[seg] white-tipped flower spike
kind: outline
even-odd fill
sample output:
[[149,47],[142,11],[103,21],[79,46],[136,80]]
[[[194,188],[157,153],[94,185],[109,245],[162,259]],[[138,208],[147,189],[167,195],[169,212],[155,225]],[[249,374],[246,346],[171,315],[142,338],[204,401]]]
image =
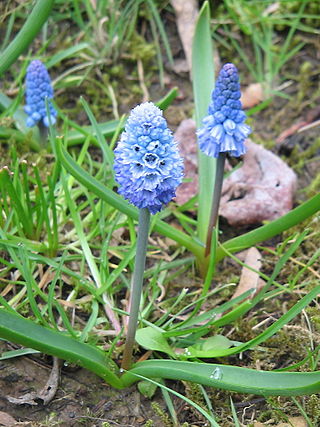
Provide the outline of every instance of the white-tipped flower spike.
[[170,202],[175,195],[176,188],[181,183],[183,175],[183,163],[178,150],[177,145],[173,138],[172,132],[168,129],[166,121],[162,114],[162,111],[151,102],[146,102],[135,107],[131,112],[115,152],[115,162],[114,166],[117,181],[120,185],[118,192],[138,208],[147,208],[152,215],[161,210],[164,205]]
[[246,116],[242,109],[239,79],[237,68],[231,63],[227,63],[222,67],[217,80],[215,89],[212,94],[212,100],[208,109],[208,115],[204,118],[202,127],[197,132],[200,150],[209,156],[217,158],[219,154],[227,152],[232,156],[238,157],[244,154],[246,150],[244,143],[245,140],[251,132],[251,128],[244,123]]
[[[36,125],[40,122],[47,127],[49,126],[49,120],[46,109],[46,98],[49,100],[53,98],[53,90],[49,74],[46,68],[40,60],[34,60],[28,65],[26,76],[26,104],[24,109],[28,116],[26,123],[27,127],[32,127]],[[50,101],[49,104],[50,120],[53,125],[56,121],[57,113]]]

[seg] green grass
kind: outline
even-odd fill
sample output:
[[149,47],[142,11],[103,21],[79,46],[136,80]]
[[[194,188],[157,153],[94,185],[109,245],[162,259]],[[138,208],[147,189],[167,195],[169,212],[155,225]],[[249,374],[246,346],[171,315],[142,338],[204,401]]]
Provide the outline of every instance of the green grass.
[[[235,62],[243,63],[255,81],[263,84],[266,99],[271,95],[285,96],[278,88],[283,80],[282,72],[285,65],[298,54],[305,44],[302,40],[304,34],[317,32],[314,26],[306,25],[306,19],[314,23],[317,18],[317,14],[307,13],[313,1],[307,0],[295,2],[295,13],[290,12],[291,7],[290,2],[280,2],[276,4],[271,1],[225,0],[220,8],[223,17],[217,17],[217,26],[213,35],[226,49],[236,51],[238,58]],[[219,31],[219,27],[223,35]]]
[[[6,60],[0,68],[6,75],[0,100],[1,109],[0,124],[1,153],[0,191],[0,334],[2,338],[75,362],[94,372],[116,388],[123,388],[143,378],[161,389],[173,421],[180,422],[180,414],[170,393],[182,398],[213,425],[224,425],[222,420],[229,418],[231,425],[239,425],[241,414],[237,405],[246,393],[269,395],[298,396],[285,398],[290,410],[266,404],[263,408],[277,411],[284,417],[289,415],[293,406],[311,426],[316,420],[308,395],[319,391],[318,364],[320,355],[318,302],[319,286],[319,249],[315,250],[319,237],[319,195],[299,206],[284,218],[218,244],[205,268],[207,272],[204,278],[199,277],[196,264],[203,256],[202,240],[206,229],[208,193],[211,187],[212,162],[201,159],[202,196],[182,207],[172,205],[152,220],[137,339],[136,359],[150,349],[153,359],[138,363],[119,379],[117,364],[122,355],[128,312],[128,292],[134,267],[137,211],[116,194],[113,172],[113,150],[131,106],[142,99],[141,82],[136,70],[138,62],[143,62],[146,86],[162,79],[164,57],[171,61],[171,50],[165,24],[162,3],[149,1],[115,1],[116,7],[106,0],[95,3],[88,0],[63,2],[56,0],[52,12],[33,45],[26,40],[18,60],[10,42],[27,17],[27,5],[4,15],[6,31],[1,49]],[[263,16],[261,2],[254,2],[250,9],[244,0],[235,9],[232,0],[225,0],[225,31],[230,38],[235,30],[252,42],[256,60],[254,66],[236,38],[227,48],[238,53],[256,80],[266,82],[272,89],[283,68],[302,46],[297,43],[290,51],[296,31],[311,31],[309,2],[303,2],[296,10]],[[55,102],[60,115],[58,127],[50,129],[50,144],[45,151],[39,148],[37,131],[26,129],[22,110],[24,73],[29,60],[35,57],[43,59],[54,79],[56,93]],[[198,125],[205,114],[213,83],[208,5],[204,5],[196,36],[194,92]],[[257,273],[266,283],[256,296],[250,288],[242,296],[232,299],[244,263],[235,256],[235,252],[259,244],[262,255],[262,269]],[[200,385],[200,398],[181,384],[178,392],[167,387],[165,380],[194,381]],[[280,51],[271,50],[280,24],[287,28]],[[163,109],[170,105],[177,93],[174,89],[160,102]],[[5,353],[3,358],[26,354],[32,350],[27,349],[17,353]],[[157,83],[155,101],[166,94]],[[297,342],[285,338],[297,330]],[[226,43],[218,37],[215,46],[221,49]],[[278,235],[271,245],[261,242]],[[153,380],[154,372],[162,376],[163,380]],[[149,32],[142,29],[151,18]],[[215,264],[228,256],[228,261]],[[67,21],[69,30],[64,30]]]

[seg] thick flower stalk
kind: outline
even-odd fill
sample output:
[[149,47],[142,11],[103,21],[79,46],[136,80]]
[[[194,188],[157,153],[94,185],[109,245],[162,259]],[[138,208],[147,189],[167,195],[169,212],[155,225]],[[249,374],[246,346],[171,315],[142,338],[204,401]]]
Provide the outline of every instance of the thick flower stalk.
[[24,109],[28,116],[26,123],[27,127],[32,127],[38,124],[49,128],[49,119],[46,107],[46,99],[48,99],[48,104],[51,124],[55,124],[57,113],[53,106],[49,100],[53,98],[53,90],[49,74],[46,68],[40,60],[34,60],[28,65],[26,76],[26,104]]
[[231,156],[238,157],[246,153],[244,142],[251,132],[251,128],[245,123],[246,116],[242,109],[239,78],[237,68],[231,63],[227,63],[222,68],[217,79],[216,86],[212,94],[212,100],[208,109],[208,114],[203,120],[203,125],[197,132],[200,150],[209,156],[217,158],[222,153],[228,152]]
[[175,194],[177,186],[181,183],[183,175],[183,163],[178,151],[177,144],[174,140],[160,109],[150,102],[139,105],[133,109],[127,121],[126,125],[115,152],[115,162],[114,167],[116,174],[116,179],[119,184],[119,192],[130,202],[139,208],[139,222],[136,254],[129,306],[129,320],[123,357],[121,366],[124,371],[130,368],[137,325],[140,305],[145,265],[150,216],[161,210],[164,205],[171,201]]
[[232,156],[238,157],[245,154],[246,150],[244,142],[251,132],[251,128],[245,123],[246,116],[242,109],[239,78],[237,68],[231,63],[227,63],[222,68],[219,74],[214,91],[212,93],[212,99],[208,109],[208,114],[203,120],[202,126],[197,133],[200,150],[209,156],[217,158],[217,163],[211,212],[207,235],[205,255],[209,254],[211,247],[212,233],[217,221],[223,180],[225,157],[227,152]]
[[115,165],[116,179],[119,184],[119,192],[131,203],[139,208],[147,208],[152,215],[161,210],[164,205],[171,201],[175,194],[177,186],[181,183],[183,175],[183,163],[178,151],[177,144],[173,138],[172,132],[168,129],[166,121],[162,115],[162,111],[151,102],[147,102],[134,107],[128,119],[123,133],[115,151]]

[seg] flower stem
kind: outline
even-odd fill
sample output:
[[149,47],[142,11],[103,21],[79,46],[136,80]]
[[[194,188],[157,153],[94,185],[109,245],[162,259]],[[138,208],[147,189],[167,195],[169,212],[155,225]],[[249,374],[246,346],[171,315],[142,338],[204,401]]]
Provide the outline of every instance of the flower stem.
[[137,326],[141,297],[146,258],[147,244],[150,220],[150,211],[146,208],[139,209],[139,221],[136,254],[130,299],[130,308],[128,328],[121,368],[126,371],[130,368],[135,337]]
[[43,148],[47,146],[48,136],[48,128],[40,121],[38,124],[39,133],[40,141],[41,148]]
[[210,218],[208,227],[206,243],[205,256],[206,257],[209,255],[211,248],[212,235],[214,227],[216,226],[217,221],[221,195],[223,181],[226,153],[222,152],[219,155],[217,159],[216,171],[214,188]]

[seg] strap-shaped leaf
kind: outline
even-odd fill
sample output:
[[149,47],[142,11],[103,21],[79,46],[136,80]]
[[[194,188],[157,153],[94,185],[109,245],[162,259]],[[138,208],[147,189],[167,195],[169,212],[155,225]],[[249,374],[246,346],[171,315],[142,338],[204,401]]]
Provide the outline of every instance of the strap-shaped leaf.
[[29,16],[27,20],[15,38],[1,54],[0,71],[0,77],[16,60],[20,54],[24,52],[38,34],[41,28],[48,18],[54,3],[54,0],[38,0]]
[[[208,2],[204,2],[198,17],[193,41],[192,52],[192,73],[193,87],[195,102],[195,112],[196,124],[199,128],[202,120],[207,113],[208,106],[210,101],[211,93],[214,86],[214,65],[212,39],[210,29],[210,8]],[[210,157],[199,151],[199,181],[198,212],[198,235],[201,241],[205,242],[209,219],[213,189],[216,164],[216,159]]]
[[189,381],[212,387],[245,393],[268,396],[277,395],[291,396],[312,394],[320,391],[320,371],[303,373],[301,372],[270,372],[226,365],[189,362],[176,361],[170,360],[151,360],[138,363],[129,371],[123,375],[122,379],[123,385],[128,386],[137,380],[130,372],[150,378],[158,377],[168,379]]
[[117,368],[116,364],[109,360],[102,351],[88,344],[82,343],[59,332],[39,325],[18,315],[16,315],[4,309],[0,309],[0,337],[7,340],[38,350],[42,352],[80,365],[102,377],[109,384],[116,388],[122,388],[120,379],[116,376]]

